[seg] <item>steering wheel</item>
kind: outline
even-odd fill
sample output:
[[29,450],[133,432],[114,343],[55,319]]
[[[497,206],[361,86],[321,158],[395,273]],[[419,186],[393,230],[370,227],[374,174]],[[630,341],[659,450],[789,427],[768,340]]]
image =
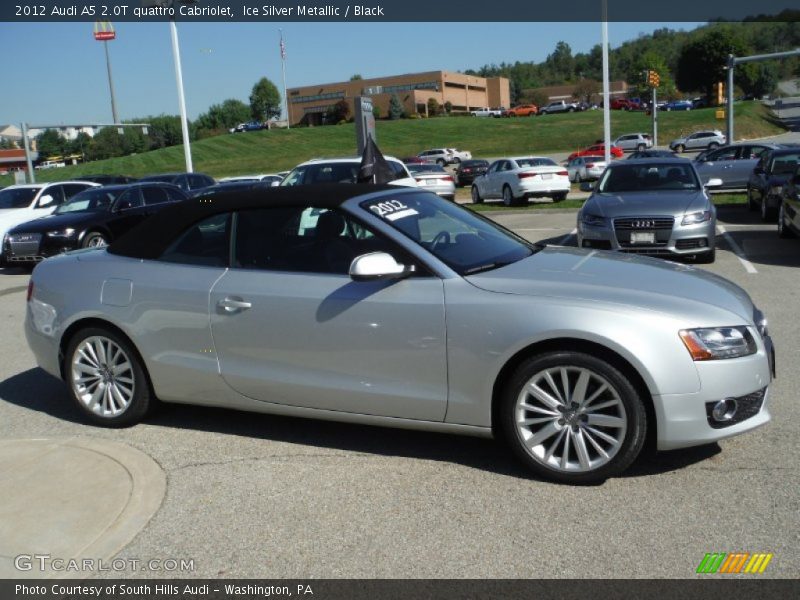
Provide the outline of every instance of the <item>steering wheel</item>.
[[449,244],[451,240],[450,234],[447,230],[442,230],[436,234],[431,243],[430,247],[431,251],[435,250],[439,244],[445,243]]

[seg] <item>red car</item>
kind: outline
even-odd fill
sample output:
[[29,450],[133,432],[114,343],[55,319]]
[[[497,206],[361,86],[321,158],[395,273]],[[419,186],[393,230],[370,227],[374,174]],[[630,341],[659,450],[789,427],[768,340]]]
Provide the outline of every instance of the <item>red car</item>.
[[[568,161],[580,156],[601,155],[605,155],[605,148],[604,144],[600,143],[598,144],[594,144],[588,147],[573,153],[568,157]],[[611,156],[615,158],[622,158],[624,154],[623,150],[616,146],[612,145],[610,151]]]

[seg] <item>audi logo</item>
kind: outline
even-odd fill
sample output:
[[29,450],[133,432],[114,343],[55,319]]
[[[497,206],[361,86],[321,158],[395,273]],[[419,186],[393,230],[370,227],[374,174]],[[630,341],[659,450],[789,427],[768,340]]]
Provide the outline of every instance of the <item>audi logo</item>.
[[652,228],[655,226],[655,222],[652,220],[637,220],[632,222],[632,227],[638,229]]

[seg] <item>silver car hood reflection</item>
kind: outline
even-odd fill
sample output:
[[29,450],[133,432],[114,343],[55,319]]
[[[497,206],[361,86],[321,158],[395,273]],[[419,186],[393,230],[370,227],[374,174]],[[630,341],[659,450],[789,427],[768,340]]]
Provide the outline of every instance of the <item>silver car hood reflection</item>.
[[583,208],[583,212],[609,218],[628,216],[674,216],[690,212],[706,210],[709,203],[708,199],[702,191],[670,191],[652,192],[628,192],[620,194],[594,194],[587,201]]
[[[715,323],[709,321],[706,325],[725,325],[752,324],[754,308],[751,299],[743,289],[726,279],[690,266],[657,259],[614,252],[562,247],[547,247],[530,257],[512,264],[465,278],[472,284],[488,291],[523,295],[556,297],[613,303],[682,316],[702,323],[704,319],[734,319],[738,322]],[[727,311],[727,317],[711,307]]]

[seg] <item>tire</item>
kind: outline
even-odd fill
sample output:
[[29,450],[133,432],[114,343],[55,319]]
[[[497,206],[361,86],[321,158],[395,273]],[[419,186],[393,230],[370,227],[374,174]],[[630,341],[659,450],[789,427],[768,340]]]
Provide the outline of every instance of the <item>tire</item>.
[[675,152],[679,154],[683,153],[685,150],[685,146],[682,144],[680,144],[675,147]]
[[748,186],[747,189],[747,207],[750,212],[754,212],[758,209],[757,205],[753,199],[752,194],[752,188]]
[[95,231],[91,231],[85,235],[81,243],[81,248],[98,247],[103,247],[108,245],[109,241],[106,235],[100,232]]
[[556,203],[564,201],[567,197],[567,193],[565,192],[561,192],[563,193],[555,194],[552,198],[553,202]]
[[646,150],[646,145],[644,144],[638,144],[636,148],[637,151],[640,152]]
[[446,162],[445,160],[440,158],[436,160],[436,164],[442,167],[445,167],[447,163]]
[[504,185],[502,194],[503,204],[507,207],[513,206],[516,204],[516,200],[511,189],[508,185]]
[[454,157],[453,160],[454,164],[459,165],[461,163],[461,159],[458,157]]
[[781,204],[778,215],[777,228],[778,236],[783,239],[789,239],[795,237],[794,232],[786,225],[785,220],[785,213],[783,204]]
[[575,108],[574,107],[570,107],[568,110],[568,112],[573,113],[575,112]]
[[762,197],[760,204],[760,214],[762,222],[774,222],[776,219],[776,213],[777,211],[773,208],[768,206],[767,199],[768,198]]
[[709,252],[703,253],[696,256],[694,262],[697,264],[711,264],[715,262],[716,254],[716,249],[714,248]]
[[[508,380],[502,392],[495,429],[522,463],[541,476],[558,482],[574,484],[588,484],[600,482],[625,470],[640,454],[646,437],[647,417],[643,401],[634,386],[618,369],[599,357],[574,351],[555,351],[526,359]],[[603,387],[608,386],[592,401],[582,408],[581,403]],[[570,402],[563,400],[565,387],[569,387]],[[534,396],[530,391],[534,385],[544,393]],[[581,380],[585,380],[586,391],[580,394]],[[592,403],[600,408],[591,409]],[[539,420],[536,424],[525,421]]]
[[475,204],[482,204],[484,200],[483,199],[480,195],[480,194],[477,187],[478,186],[472,185],[471,189],[471,193],[472,203]]
[[[126,427],[140,422],[155,404],[148,377],[138,354],[127,340],[113,330],[103,327],[87,327],[74,334],[67,345],[64,359],[63,372],[72,397],[81,412],[93,423],[108,427]],[[95,396],[102,389],[101,396]]]
[[719,144],[716,142],[710,142],[708,146],[708,150],[713,150],[719,147]]

